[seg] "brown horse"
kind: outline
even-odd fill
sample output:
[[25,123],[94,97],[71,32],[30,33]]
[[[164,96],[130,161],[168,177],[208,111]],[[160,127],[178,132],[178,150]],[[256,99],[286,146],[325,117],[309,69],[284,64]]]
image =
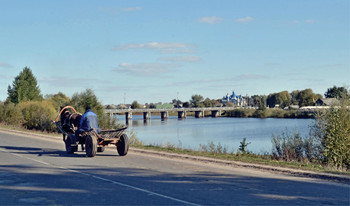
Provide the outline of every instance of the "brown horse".
[[[76,130],[78,130],[80,125],[80,121],[82,117],[82,115],[78,113],[74,113],[72,114],[68,108],[66,108],[61,112],[60,119],[61,125],[63,130],[67,133],[70,134],[74,134]],[[63,109],[62,107],[61,109]]]

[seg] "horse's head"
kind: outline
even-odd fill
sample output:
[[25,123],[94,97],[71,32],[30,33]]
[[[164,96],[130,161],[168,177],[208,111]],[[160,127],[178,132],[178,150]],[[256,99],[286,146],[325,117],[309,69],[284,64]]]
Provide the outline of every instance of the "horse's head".
[[[67,119],[70,117],[71,113],[69,110],[70,109],[65,108],[61,113],[60,118],[62,125],[66,120]],[[63,108],[65,107],[61,107],[61,111]]]

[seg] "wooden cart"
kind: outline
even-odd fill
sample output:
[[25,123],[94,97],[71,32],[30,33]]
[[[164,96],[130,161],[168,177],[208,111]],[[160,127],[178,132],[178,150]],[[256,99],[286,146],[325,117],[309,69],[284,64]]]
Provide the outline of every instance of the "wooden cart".
[[63,130],[63,125],[61,125],[61,121],[59,121],[62,111],[67,108],[71,109],[76,112],[73,107],[67,106],[62,109],[56,118],[54,122],[59,130],[63,135],[63,141],[65,142],[66,152],[72,154],[78,151],[78,144],[81,144],[81,148],[86,151],[86,155],[89,157],[94,157],[97,152],[103,152],[106,146],[113,143],[116,147],[117,151],[120,156],[125,156],[128,152],[129,147],[128,136],[123,132],[128,128],[126,127],[114,130],[103,130],[99,133],[92,129],[91,131],[85,132],[87,131],[80,132],[79,136],[76,135],[78,128],[72,127],[67,131]]

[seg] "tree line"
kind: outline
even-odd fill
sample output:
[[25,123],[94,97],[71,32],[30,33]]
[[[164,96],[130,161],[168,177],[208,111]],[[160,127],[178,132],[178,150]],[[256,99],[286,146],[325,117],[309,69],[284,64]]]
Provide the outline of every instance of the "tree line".
[[[266,107],[273,108],[277,107],[280,108],[284,108],[292,106],[302,107],[307,106],[313,106],[318,99],[323,98],[323,95],[314,93],[312,89],[308,88],[303,90],[295,90],[291,92],[285,91],[274,93],[267,95],[261,95],[243,96],[244,102],[245,102],[243,106],[257,108],[263,111]],[[205,98],[201,95],[197,94],[194,94],[189,101],[182,102],[182,101],[177,99],[173,99],[171,103],[176,107],[182,107],[187,108],[192,107],[197,108],[222,106],[231,107],[236,106],[231,102],[227,102],[223,104],[222,99],[215,99]],[[349,96],[350,92],[344,86],[342,87],[333,86],[333,87],[327,89],[327,90],[324,94],[324,98],[335,98],[339,99],[345,96]],[[137,109],[142,107],[136,100],[132,102],[131,107],[133,109]],[[145,108],[156,108],[157,103],[147,103]]]
[[[350,103],[349,92],[345,87],[333,87],[328,89],[324,95],[326,98],[338,98],[339,104],[316,114],[316,120],[310,138],[302,138],[298,134],[292,135],[277,135],[273,140],[274,149],[273,154],[276,158],[291,161],[306,159],[312,162],[321,162],[324,164],[342,168],[350,169],[350,113],[349,109]],[[57,131],[52,121],[56,116],[62,106],[70,105],[76,108],[78,112],[83,113],[86,105],[90,105],[99,117],[99,123],[102,128],[106,129],[119,127],[117,122],[104,113],[104,107],[90,88],[82,92],[73,94],[71,98],[60,92],[55,94],[43,96],[37,83],[37,81],[30,68],[25,67],[8,87],[8,97],[4,102],[0,102],[0,123],[5,124],[23,127],[27,129],[32,129],[51,132]],[[263,117],[266,111],[265,106],[273,107],[277,105],[284,107],[291,105],[307,106],[313,104],[316,99],[322,97],[322,95],[316,94],[310,89],[306,89],[301,91],[296,90],[290,93],[284,91],[277,93],[272,93],[267,96],[261,95],[253,95],[247,99],[248,104],[259,108],[254,111],[255,115]],[[204,99],[201,95],[193,95],[188,103],[182,104],[194,107],[211,107],[216,105],[220,100],[212,100],[208,98]],[[240,115],[246,115],[237,110],[232,112]],[[179,104],[177,99],[175,103]],[[247,110],[243,112],[251,112]]]
[[84,113],[86,105],[89,105],[99,117],[98,119],[100,127],[106,129],[112,129],[119,126],[117,122],[108,115],[105,114],[103,104],[98,99],[91,89],[86,89],[85,91],[78,93],[74,93],[71,99],[61,92],[43,97],[37,81],[30,68],[26,67],[16,76],[11,85],[8,86],[8,96],[6,100],[0,103],[0,123],[18,126],[28,129],[32,129],[50,132],[54,132],[57,131],[56,126],[52,122],[62,107],[69,105],[73,106],[79,113]]

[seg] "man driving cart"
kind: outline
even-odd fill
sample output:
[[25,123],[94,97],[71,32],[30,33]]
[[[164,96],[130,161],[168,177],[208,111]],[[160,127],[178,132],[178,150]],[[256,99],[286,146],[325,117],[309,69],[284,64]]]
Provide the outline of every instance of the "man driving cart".
[[[89,131],[94,130],[98,133],[100,133],[101,130],[99,126],[98,125],[98,118],[96,114],[92,111],[90,106],[89,105],[84,109],[86,110],[81,119],[79,128],[76,132],[74,138],[73,142],[77,142],[75,138],[78,137],[78,141],[80,136],[79,135]],[[83,148],[82,148],[83,150],[85,149]]]

